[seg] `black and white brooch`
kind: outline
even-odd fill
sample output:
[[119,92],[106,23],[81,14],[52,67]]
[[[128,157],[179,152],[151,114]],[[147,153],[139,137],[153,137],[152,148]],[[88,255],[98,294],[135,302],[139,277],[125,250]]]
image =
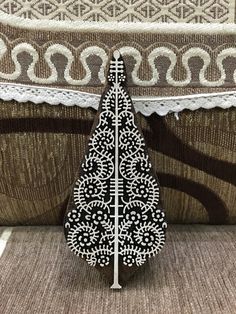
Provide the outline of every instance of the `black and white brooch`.
[[100,105],[88,145],[88,149],[79,171],[78,178],[75,183],[64,222],[65,234],[68,245],[74,253],[87,261],[89,265],[97,267],[104,272],[112,283],[111,288],[118,289],[137,268],[160,251],[164,244],[166,227],[165,216],[160,204],[159,184],[151,165],[143,137],[137,124],[131,99],[125,87],[126,77],[124,63],[119,51],[115,51],[111,60],[107,78],[108,84],[107,88],[101,99]]

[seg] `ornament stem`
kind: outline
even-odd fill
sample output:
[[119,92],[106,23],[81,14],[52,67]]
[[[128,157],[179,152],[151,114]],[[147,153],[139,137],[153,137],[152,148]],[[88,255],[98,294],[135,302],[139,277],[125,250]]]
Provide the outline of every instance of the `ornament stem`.
[[114,62],[113,60],[115,67],[114,66],[115,80],[114,84],[115,88],[115,196],[115,215],[114,226],[115,230],[114,239],[114,260],[113,281],[113,285],[110,287],[113,289],[118,289],[122,288],[119,283],[119,136],[118,105],[118,90],[119,86],[118,77],[118,68],[117,70],[118,59],[120,55],[118,51],[115,51],[113,55],[115,60]]

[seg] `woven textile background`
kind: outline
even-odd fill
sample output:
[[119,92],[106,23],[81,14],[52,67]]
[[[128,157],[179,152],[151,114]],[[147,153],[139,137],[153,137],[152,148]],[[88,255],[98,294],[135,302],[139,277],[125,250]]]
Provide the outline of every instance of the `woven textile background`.
[[173,22],[177,23],[181,22],[194,23],[235,23],[235,0],[206,0],[202,1],[190,0],[154,0],[150,1],[140,0],[101,0],[97,1],[91,0],[46,0],[42,1],[38,0],[2,0],[0,4],[0,11],[17,16],[35,19],[64,20],[97,21],[118,21],[135,22],[139,21],[144,22]]
[[[213,95],[208,101],[208,108],[213,108],[212,104],[226,108],[233,106],[235,108],[190,111],[186,110],[180,113],[178,121],[172,113],[164,117],[153,114],[147,117],[138,115],[145,139],[162,187],[162,196],[169,223],[201,223],[236,224],[236,95],[216,102],[213,94],[236,91],[236,0],[206,0],[202,1],[186,0],[151,0],[110,0],[82,0],[44,0],[2,0],[0,4],[0,78],[2,99],[21,99],[22,102],[0,100],[0,225],[61,224],[73,181],[84,154],[95,113],[92,109],[83,109],[79,107],[51,106],[45,103],[38,105],[22,101],[34,99],[15,96],[13,87],[49,88],[90,93],[100,95],[104,88],[107,64],[115,48],[121,51],[126,63],[128,87],[132,97],[174,97],[201,94]],[[200,98],[196,98],[196,108],[207,107]],[[43,97],[43,101],[48,101],[47,95]],[[39,99],[35,91],[36,104]],[[13,91],[8,93],[7,86]]]
[[[91,129],[95,111],[73,107],[42,105],[0,101],[0,165],[1,169],[0,188],[0,225],[8,225],[61,224],[72,184],[86,147],[86,142]],[[178,122],[173,114],[162,118],[154,114],[148,117],[139,116],[146,142],[162,187],[162,194],[168,221],[178,223],[236,223],[236,166],[235,162],[236,154],[236,108],[224,110],[220,109],[191,111],[187,110],[181,113]]]

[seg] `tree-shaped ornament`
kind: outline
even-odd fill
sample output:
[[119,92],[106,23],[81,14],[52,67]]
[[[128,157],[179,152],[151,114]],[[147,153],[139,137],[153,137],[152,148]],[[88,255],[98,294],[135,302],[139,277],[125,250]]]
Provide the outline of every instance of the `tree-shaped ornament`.
[[107,79],[108,85],[102,97],[89,142],[87,152],[81,165],[77,180],[74,185],[64,224],[66,240],[71,250],[77,255],[86,260],[89,265],[96,267],[106,275],[111,283],[111,288],[119,289],[122,285],[139,266],[143,265],[148,259],[158,253],[164,244],[166,224],[163,210],[160,205],[159,192],[159,184],[151,165],[143,137],[135,119],[135,114],[131,100],[125,86],[126,78],[124,63],[119,51],[115,51],[111,60]]

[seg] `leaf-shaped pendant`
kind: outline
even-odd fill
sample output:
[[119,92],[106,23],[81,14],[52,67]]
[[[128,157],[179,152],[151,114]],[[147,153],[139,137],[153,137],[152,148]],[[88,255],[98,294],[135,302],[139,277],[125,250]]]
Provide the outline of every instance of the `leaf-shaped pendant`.
[[67,243],[73,252],[87,261],[89,265],[94,266],[105,273],[112,284],[111,288],[118,289],[138,267],[160,251],[164,244],[166,224],[164,214],[160,206],[159,193],[159,184],[152,168],[142,135],[136,123],[135,114],[131,100],[125,88],[126,77],[124,63],[119,51],[115,51],[112,58],[107,79],[108,87],[102,97],[85,158],[81,166],[78,180],[74,184],[73,191],[65,218],[64,226]]

